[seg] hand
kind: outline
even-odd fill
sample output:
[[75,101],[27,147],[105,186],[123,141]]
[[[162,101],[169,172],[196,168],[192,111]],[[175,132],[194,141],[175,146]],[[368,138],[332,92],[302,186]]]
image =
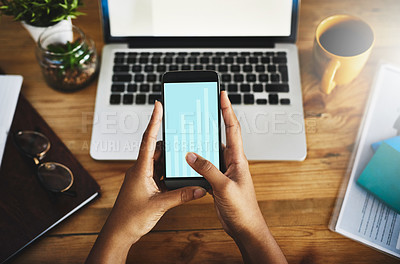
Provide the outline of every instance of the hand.
[[244,153],[240,125],[234,113],[226,92],[221,92],[221,105],[222,113],[226,128],[226,138],[227,144],[223,152],[225,163],[227,170],[224,174],[220,171],[209,161],[194,153],[187,153],[186,158],[187,162],[193,169],[206,178],[211,185],[217,214],[225,231],[236,241],[242,253],[245,262],[258,263],[286,263],[285,258],[269,231],[261,212],[257,202],[254,188],[247,160]]
[[137,162],[127,172],[119,194],[110,215],[97,240],[87,260],[88,263],[92,263],[107,262],[107,259],[114,263],[121,262],[125,262],[129,248],[134,243],[151,230],[159,220],[164,213],[171,208],[181,204],[204,196],[206,192],[202,187],[187,187],[171,191],[162,191],[159,186],[158,181],[161,175],[159,173],[161,152],[160,148],[156,148],[156,140],[162,119],[162,107],[160,102],[156,102],[151,119],[143,137]]

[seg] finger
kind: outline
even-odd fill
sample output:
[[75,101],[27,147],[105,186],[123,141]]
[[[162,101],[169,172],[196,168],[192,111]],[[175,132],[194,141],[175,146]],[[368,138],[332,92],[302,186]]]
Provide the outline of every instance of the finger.
[[138,161],[140,164],[144,163],[148,165],[152,162],[156,146],[157,136],[161,124],[163,112],[161,103],[158,101],[156,101],[151,118],[147,127],[143,135],[139,153],[138,157]]
[[205,178],[211,185],[213,189],[217,189],[217,190],[225,185],[229,179],[220,171],[209,161],[197,154],[192,152],[188,152],[186,156],[186,160],[191,167],[197,172]]
[[164,210],[166,211],[172,208],[182,204],[193,200],[198,199],[206,195],[206,190],[200,187],[194,186],[190,186],[192,187],[186,187],[166,192],[159,195],[159,199],[162,199],[162,205]]
[[241,130],[239,122],[234,112],[226,91],[222,91],[221,94],[221,108],[224,121],[226,129],[226,138],[227,148],[231,148],[235,150],[243,152],[243,146],[241,134]]

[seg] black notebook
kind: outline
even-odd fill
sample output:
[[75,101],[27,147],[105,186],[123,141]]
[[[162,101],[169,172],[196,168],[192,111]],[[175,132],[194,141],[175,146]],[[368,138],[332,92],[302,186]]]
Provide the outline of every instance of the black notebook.
[[[100,187],[57,136],[22,94],[20,95],[13,121],[8,137],[0,170],[0,238],[1,242],[0,253],[0,262],[4,262],[62,221],[99,195]],[[20,130],[32,130],[40,132],[47,136],[51,143],[51,147],[43,161],[54,161],[65,165],[71,170],[74,176],[74,182],[70,190],[77,193],[75,197],[49,192],[42,187],[36,175],[36,168],[32,160],[28,159],[19,152],[13,141],[12,133]]]

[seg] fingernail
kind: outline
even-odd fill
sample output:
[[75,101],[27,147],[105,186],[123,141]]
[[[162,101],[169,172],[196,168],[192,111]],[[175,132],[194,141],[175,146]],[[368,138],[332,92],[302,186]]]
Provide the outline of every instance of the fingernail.
[[199,189],[195,189],[193,195],[194,195],[194,199],[198,199],[206,195],[206,190],[202,188],[197,188]]
[[192,164],[197,160],[197,156],[193,153],[192,152],[188,152],[186,155],[186,159],[188,163]]

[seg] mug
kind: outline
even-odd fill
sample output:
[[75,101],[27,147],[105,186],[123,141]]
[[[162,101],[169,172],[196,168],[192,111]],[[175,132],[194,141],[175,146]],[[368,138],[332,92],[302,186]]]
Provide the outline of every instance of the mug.
[[367,23],[356,17],[348,15],[334,15],[323,20],[318,26],[316,30],[313,49],[314,70],[321,79],[321,88],[326,94],[330,94],[336,85],[343,85],[349,83],[359,74],[366,62],[371,52],[374,42],[374,35],[372,29]]

